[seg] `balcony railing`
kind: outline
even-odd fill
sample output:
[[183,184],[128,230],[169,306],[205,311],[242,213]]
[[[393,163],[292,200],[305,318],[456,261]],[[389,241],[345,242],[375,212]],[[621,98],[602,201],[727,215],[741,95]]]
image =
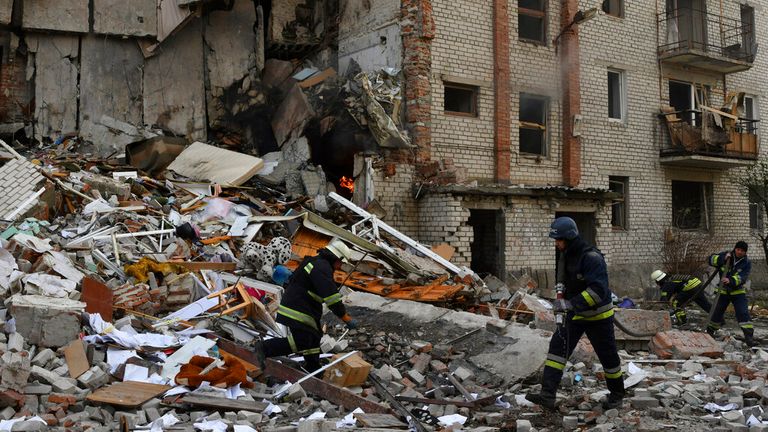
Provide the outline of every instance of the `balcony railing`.
[[757,157],[759,152],[757,136],[758,120],[740,118],[720,117],[719,122],[714,118],[719,114],[709,114],[705,111],[698,110],[670,111],[659,114],[665,124],[668,134],[661,147],[660,155],[663,163],[677,165],[726,168],[751,164]]
[[731,73],[746,70],[752,66],[757,50],[753,25],[736,19],[708,13],[703,10],[683,7],[672,9],[658,15],[658,26],[660,45],[658,49],[659,58],[666,63],[682,65],[719,73]]

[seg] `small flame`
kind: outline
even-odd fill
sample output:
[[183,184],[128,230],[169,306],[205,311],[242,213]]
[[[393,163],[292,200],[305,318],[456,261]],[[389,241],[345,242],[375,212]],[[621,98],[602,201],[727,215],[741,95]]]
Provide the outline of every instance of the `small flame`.
[[350,192],[354,192],[354,180],[345,176],[343,176],[339,181],[339,185],[344,188],[348,190]]

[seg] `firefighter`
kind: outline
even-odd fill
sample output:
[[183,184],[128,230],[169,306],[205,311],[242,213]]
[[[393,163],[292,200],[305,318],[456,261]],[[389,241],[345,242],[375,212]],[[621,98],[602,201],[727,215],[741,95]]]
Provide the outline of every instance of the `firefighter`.
[[537,394],[527,394],[526,399],[547,409],[554,410],[557,390],[560,383],[567,360],[583,334],[586,333],[603,367],[608,389],[610,393],[602,405],[607,409],[620,407],[624,396],[624,383],[614,333],[612,296],[608,284],[607,268],[603,256],[598,249],[588,244],[580,237],[574,220],[568,217],[558,217],[551,225],[549,237],[554,239],[558,257],[556,268],[557,281],[565,285],[564,299],[557,299],[553,305],[556,313],[565,313],[564,324],[558,326],[550,341],[549,349],[543,372],[541,392]]
[[724,315],[729,303],[733,303],[737,320],[743,332],[745,343],[750,347],[758,345],[754,338],[754,329],[748,309],[748,301],[746,295],[746,286],[751,270],[751,260],[747,257],[748,243],[739,240],[732,251],[724,251],[710,256],[708,261],[709,265],[716,267],[720,277],[720,283],[716,290],[718,297],[710,321],[707,326],[707,332],[712,335],[724,325]]
[[697,288],[701,286],[702,282],[699,278],[688,275],[668,275],[661,270],[656,270],[651,274],[651,278],[659,285],[661,292],[661,300],[670,301],[673,310],[670,314],[674,323],[683,325],[687,323],[687,316],[685,310],[680,306],[687,302],[694,295],[693,301],[702,308],[705,312],[709,313],[711,309],[711,305],[702,291],[696,294]]
[[357,326],[356,322],[347,312],[342,302],[342,298],[333,279],[333,272],[341,267],[342,261],[346,262],[351,257],[351,250],[341,241],[335,238],[315,256],[304,258],[288,281],[277,314],[276,321],[287,327],[287,337],[270,339],[257,343],[254,350],[259,358],[260,368],[264,368],[264,358],[287,355],[294,353],[302,355],[305,361],[305,367],[310,373],[320,368],[320,342],[322,335],[320,323],[324,304],[351,329]]

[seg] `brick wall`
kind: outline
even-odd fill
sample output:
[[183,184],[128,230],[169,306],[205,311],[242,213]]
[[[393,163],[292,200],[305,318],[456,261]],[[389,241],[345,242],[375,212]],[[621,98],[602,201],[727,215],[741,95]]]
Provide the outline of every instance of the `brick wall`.
[[25,112],[30,112],[28,107],[32,99],[32,89],[30,84],[26,79],[26,59],[10,48],[9,37],[2,37],[0,34],[0,43],[2,47],[2,60],[0,64],[0,123],[22,122],[25,117]]

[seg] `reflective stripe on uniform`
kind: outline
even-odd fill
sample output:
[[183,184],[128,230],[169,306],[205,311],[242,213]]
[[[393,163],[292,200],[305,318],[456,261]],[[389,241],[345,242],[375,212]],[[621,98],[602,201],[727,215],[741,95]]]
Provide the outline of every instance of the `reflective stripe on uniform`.
[[733,295],[746,294],[746,290],[745,289],[741,289],[732,291],[728,291],[727,289],[716,289],[717,293],[724,295]]
[[695,277],[691,279],[684,285],[683,290],[684,292],[692,289],[695,288],[701,284],[701,280],[699,280],[699,279]]
[[716,330],[720,329],[720,325],[716,323],[713,322],[709,322],[711,323],[708,323],[707,328],[709,328],[715,330]]
[[565,365],[567,361],[564,357],[558,356],[554,354],[547,354],[547,359],[550,360],[554,361],[561,364]]
[[290,347],[293,353],[295,353],[298,351],[294,338],[292,334],[288,334],[287,339]]
[[566,365],[550,360],[546,360],[545,363],[545,367],[550,367],[559,370],[563,370],[565,366]]
[[277,314],[281,315],[299,322],[309,326],[318,331],[317,325],[314,319],[310,316],[306,314],[287,307],[286,306],[280,305],[278,308]]
[[745,329],[750,329],[754,328],[754,325],[750,322],[746,322],[742,323],[739,323],[740,328]]
[[620,366],[614,368],[605,369],[604,372],[605,377],[609,379],[616,379],[621,377],[622,375],[622,371]]
[[580,293],[590,307],[595,305],[596,303],[595,301],[587,291],[585,290]]
[[739,275],[736,274],[732,276],[732,278],[736,286],[740,285],[741,283],[741,279]]
[[307,290],[307,294],[312,298],[319,303],[323,303],[323,298],[311,291]]
[[296,354],[305,355],[310,355],[321,354],[322,352],[320,348],[319,347],[317,348],[313,348],[301,351],[296,352]]
[[309,274],[313,269],[313,263],[309,262],[311,263],[307,263],[304,268],[305,272]]
[[609,317],[614,314],[613,308],[613,304],[610,303],[593,310],[582,311],[575,315],[574,314],[573,320],[577,320],[594,321],[604,319]]
[[340,293],[335,293],[325,298],[324,301],[328,306],[332,306],[332,305],[341,301],[342,297]]

